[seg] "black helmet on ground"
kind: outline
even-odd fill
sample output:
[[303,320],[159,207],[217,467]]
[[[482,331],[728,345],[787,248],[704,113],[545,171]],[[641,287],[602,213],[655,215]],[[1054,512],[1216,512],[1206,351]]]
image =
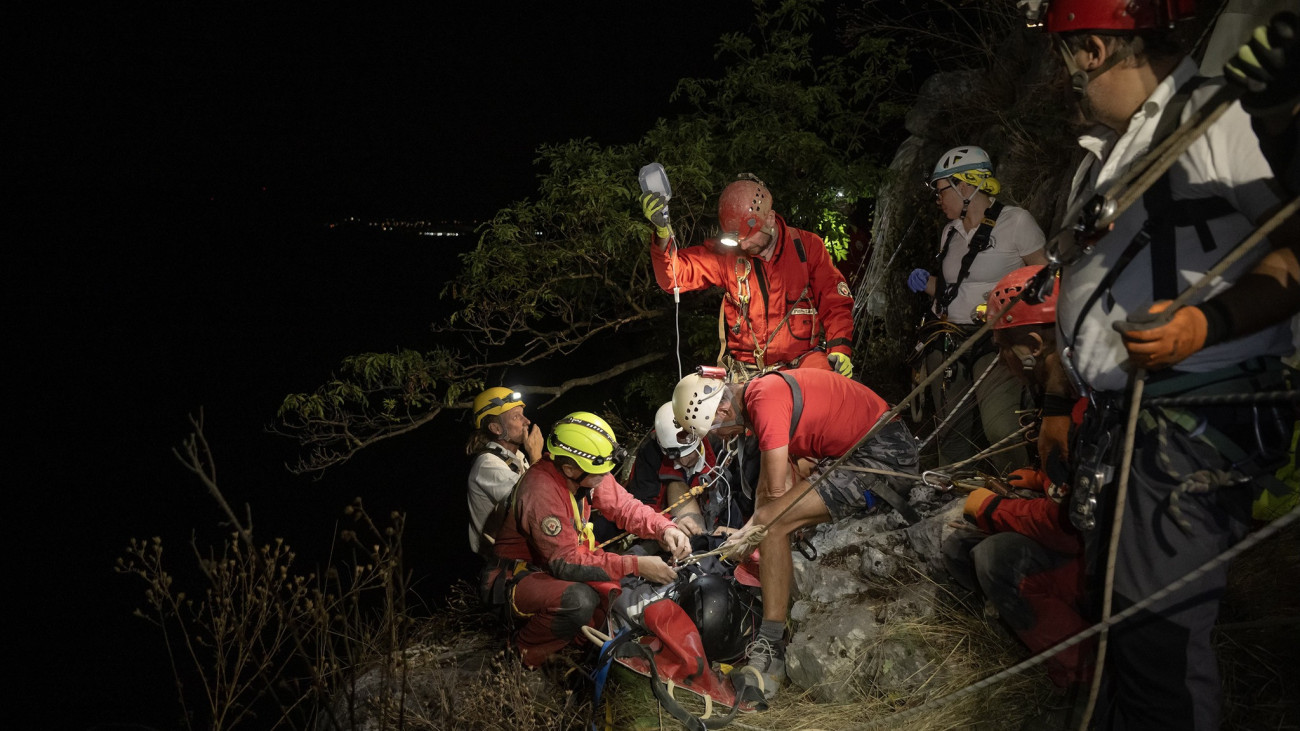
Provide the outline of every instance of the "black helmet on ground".
[[750,607],[750,603],[743,600],[732,582],[719,575],[705,574],[697,577],[682,587],[677,601],[699,630],[704,647],[710,661],[729,663],[739,659],[743,656],[747,646],[756,634],[755,614]]

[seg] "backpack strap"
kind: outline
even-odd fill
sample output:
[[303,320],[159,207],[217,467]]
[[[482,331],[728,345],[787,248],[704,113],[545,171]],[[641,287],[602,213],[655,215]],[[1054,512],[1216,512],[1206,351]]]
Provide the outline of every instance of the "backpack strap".
[[801,390],[797,382],[793,377],[786,373],[781,371],[774,372],[783,378],[791,390],[792,394],[792,416],[789,434],[789,438],[792,439],[799,423],[803,407],[803,402]]

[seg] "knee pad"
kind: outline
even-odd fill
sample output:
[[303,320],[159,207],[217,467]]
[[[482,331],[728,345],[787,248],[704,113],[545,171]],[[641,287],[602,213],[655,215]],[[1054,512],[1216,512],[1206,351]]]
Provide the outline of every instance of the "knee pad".
[[556,617],[552,625],[553,632],[557,638],[570,638],[577,635],[581,627],[587,624],[600,604],[600,596],[595,589],[585,583],[574,583],[565,589],[561,596],[561,605],[556,613]]

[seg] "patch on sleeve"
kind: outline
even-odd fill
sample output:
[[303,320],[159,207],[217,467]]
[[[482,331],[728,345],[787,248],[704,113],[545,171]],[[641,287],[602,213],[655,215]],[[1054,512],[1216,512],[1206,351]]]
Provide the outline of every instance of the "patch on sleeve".
[[841,295],[847,297],[851,297],[850,290],[848,285],[846,281],[840,281],[837,286],[837,292]]
[[559,518],[555,516],[548,516],[541,521],[541,529],[545,535],[553,537],[559,535],[562,529],[562,524]]

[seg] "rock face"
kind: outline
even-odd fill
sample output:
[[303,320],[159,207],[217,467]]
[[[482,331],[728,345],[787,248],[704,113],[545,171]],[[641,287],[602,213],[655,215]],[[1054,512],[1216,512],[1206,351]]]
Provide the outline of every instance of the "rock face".
[[790,614],[791,638],[787,648],[787,679],[821,702],[840,703],[858,700],[868,687],[877,693],[910,693],[934,674],[942,658],[931,657],[923,644],[895,629],[910,620],[933,615],[943,569],[938,547],[952,530],[948,523],[960,518],[962,501],[924,486],[913,489],[910,499],[924,519],[911,527],[893,510],[820,526],[806,537],[819,554],[816,561],[794,553],[795,602]]

